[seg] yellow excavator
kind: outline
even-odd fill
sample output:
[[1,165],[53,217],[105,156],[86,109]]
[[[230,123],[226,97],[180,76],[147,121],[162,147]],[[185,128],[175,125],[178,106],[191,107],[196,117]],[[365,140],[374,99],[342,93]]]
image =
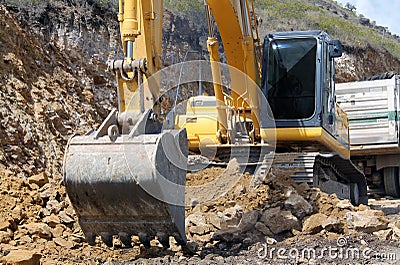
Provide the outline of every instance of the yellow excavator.
[[[119,18],[124,58],[109,62],[109,69],[114,73],[118,86],[118,109],[112,111],[98,129],[82,136],[76,135],[69,140],[64,157],[63,174],[67,193],[78,216],[80,225],[88,242],[93,243],[99,234],[106,245],[112,245],[113,236],[117,235],[126,246],[131,245],[131,235],[137,235],[145,247],[150,247],[150,239],[156,236],[163,246],[169,246],[169,237],[173,235],[178,243],[185,245],[185,185],[188,151],[197,152],[203,148],[215,150],[215,158],[222,160],[240,154],[245,148],[248,157],[256,156],[262,170],[270,159],[274,168],[291,175],[298,181],[305,181],[358,204],[367,202],[367,188],[364,176],[349,160],[348,122],[346,115],[335,103],[334,79],[334,58],[342,55],[340,42],[333,40],[324,31],[280,32],[268,34],[262,45],[257,32],[257,20],[252,0],[206,0],[206,10],[209,28],[208,48],[215,96],[199,96],[188,99],[186,113],[173,117],[174,129],[164,129],[159,119],[161,106],[160,95],[161,79],[157,72],[161,70],[163,4],[161,0],[119,0]],[[231,86],[223,87],[219,55],[218,40],[214,32],[215,23],[219,31],[228,65]]]

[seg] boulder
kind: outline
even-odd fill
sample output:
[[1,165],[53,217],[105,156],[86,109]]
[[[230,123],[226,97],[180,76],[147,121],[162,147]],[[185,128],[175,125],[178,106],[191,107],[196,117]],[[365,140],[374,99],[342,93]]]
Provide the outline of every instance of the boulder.
[[349,200],[345,199],[344,200],[340,200],[335,206],[340,209],[347,209],[354,212],[355,208],[351,203]]
[[259,212],[256,210],[255,210],[248,212],[244,213],[238,225],[239,230],[243,233],[248,231],[252,229],[255,225],[257,223],[258,219],[260,216]]
[[51,213],[58,214],[63,208],[63,207],[62,203],[61,203],[55,199],[52,199],[47,202],[46,207]]
[[324,214],[320,213],[318,213],[309,217],[305,220],[303,225],[302,232],[306,234],[314,234],[318,233],[324,229],[328,231],[339,230],[343,228],[343,224],[336,218],[332,216],[328,216]]
[[255,227],[256,229],[262,233],[267,236],[273,236],[273,233],[271,231],[264,223],[260,222],[256,222]]
[[0,231],[5,231],[9,228],[10,224],[8,221],[3,221],[5,222],[0,222]]
[[72,241],[66,240],[62,238],[56,238],[52,240],[54,241],[56,245],[66,248],[71,249],[75,247],[76,245],[76,243]]
[[301,196],[294,190],[293,190],[289,192],[288,193],[288,199],[284,202],[285,208],[290,209],[293,215],[300,219],[301,219],[307,215],[311,214],[313,212],[313,208],[310,203],[309,203]]
[[243,215],[243,210],[241,206],[236,205],[233,207],[227,208],[223,213],[221,226],[222,229],[226,229],[232,227],[237,227]]
[[220,229],[221,229],[222,225],[222,218],[223,214],[221,212],[215,213],[212,212],[209,216],[209,220],[210,224],[212,224],[215,228]]
[[68,215],[65,211],[61,211],[58,216],[61,222],[65,224],[69,224],[74,222],[74,219]]
[[185,220],[185,224],[186,226],[193,225],[199,226],[204,225],[206,225],[206,217],[200,212],[196,212],[188,216]]
[[41,187],[48,183],[49,182],[48,175],[47,177],[46,173],[42,172],[42,173],[35,175],[32,176],[28,178],[28,183],[31,184],[35,184]]
[[0,231],[0,243],[4,243],[6,244],[10,242],[11,241],[11,237],[9,232],[4,231]]
[[279,234],[279,233],[293,229],[299,229],[300,225],[298,219],[289,211],[282,211],[279,206],[271,209],[266,210],[261,217],[260,220],[263,223],[270,229],[273,234]]
[[365,209],[366,210],[355,212],[350,212],[346,213],[346,218],[349,228],[368,233],[372,233],[381,230],[387,229],[389,223],[387,219],[384,215],[382,211]]
[[37,251],[17,250],[11,250],[9,254],[1,259],[2,263],[5,265],[39,265],[40,263],[41,255],[36,252]]
[[389,240],[393,234],[393,230],[389,229],[385,230],[382,230],[374,232],[372,233],[376,236],[381,240]]
[[23,226],[25,227],[23,228],[27,229],[28,233],[32,235],[38,235],[39,237],[48,239],[52,237],[51,229],[47,224],[41,223],[30,223]]
[[49,215],[51,216],[46,216],[43,220],[43,222],[48,224],[49,226],[53,228],[57,226],[59,223],[60,225],[60,218],[57,216],[53,214]]
[[205,224],[199,224],[201,225],[197,225],[189,226],[189,232],[192,234],[203,235],[211,231],[212,228],[211,225]]

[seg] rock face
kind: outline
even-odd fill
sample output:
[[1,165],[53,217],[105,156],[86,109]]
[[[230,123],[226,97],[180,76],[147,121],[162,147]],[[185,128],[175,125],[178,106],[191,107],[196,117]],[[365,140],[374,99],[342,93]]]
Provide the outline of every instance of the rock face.
[[100,85],[96,84],[93,77],[96,73],[100,76],[106,66],[99,63],[82,63],[81,59],[85,56],[70,49],[62,50],[52,41],[25,31],[4,7],[0,6],[0,22],[3,26],[0,35],[0,88],[0,136],[1,140],[0,153],[0,164],[22,177],[30,178],[30,184],[41,186],[46,184],[48,176],[60,175],[63,154],[67,140],[73,132],[84,133],[99,124],[107,114],[115,98],[114,88],[111,81]]

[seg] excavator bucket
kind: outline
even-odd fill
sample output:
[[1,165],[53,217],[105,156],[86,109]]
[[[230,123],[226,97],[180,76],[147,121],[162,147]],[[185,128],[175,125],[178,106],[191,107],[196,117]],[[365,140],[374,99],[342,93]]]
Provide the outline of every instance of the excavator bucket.
[[185,244],[185,211],[184,204],[187,156],[187,139],[185,130],[163,131],[161,134],[122,135],[113,138],[108,135],[97,138],[95,132],[84,136],[75,136],[70,139],[65,153],[63,173],[67,193],[79,219],[79,223],[89,243],[94,244],[96,237],[100,235],[103,241],[108,245],[112,245],[113,237],[117,235],[125,245],[131,246],[131,235],[137,235],[145,247],[150,247],[150,239],[156,236],[164,247],[169,247],[169,237],[173,235],[179,244]]

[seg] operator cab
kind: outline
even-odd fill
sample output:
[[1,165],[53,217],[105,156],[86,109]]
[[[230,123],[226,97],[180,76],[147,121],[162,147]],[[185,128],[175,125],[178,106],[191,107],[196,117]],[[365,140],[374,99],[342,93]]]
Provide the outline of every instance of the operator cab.
[[[299,150],[303,150],[305,145],[311,151],[335,151],[346,157],[349,155],[348,148],[347,118],[335,103],[334,78],[335,73],[334,58],[342,56],[342,50],[340,41],[332,40],[325,31],[294,31],[292,32],[280,32],[268,34],[264,40],[262,90],[271,108],[273,115],[265,118],[270,121],[275,119],[277,147]],[[267,138],[268,129],[262,129],[263,140]]]

